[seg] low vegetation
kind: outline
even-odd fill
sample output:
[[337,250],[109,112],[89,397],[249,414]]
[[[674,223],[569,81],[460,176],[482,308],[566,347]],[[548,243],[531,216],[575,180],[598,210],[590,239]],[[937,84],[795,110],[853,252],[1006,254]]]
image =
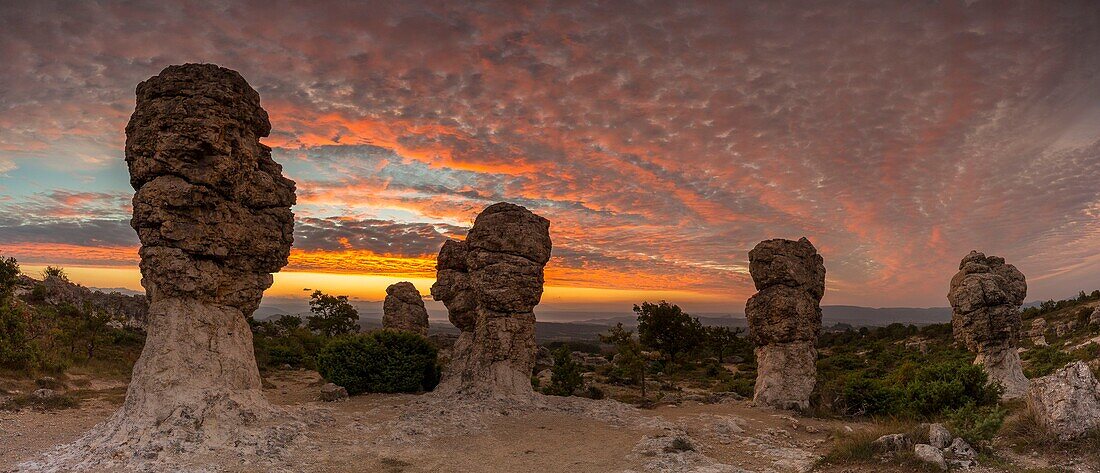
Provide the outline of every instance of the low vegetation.
[[441,371],[437,361],[437,350],[425,337],[408,332],[388,330],[380,330],[366,334],[341,336],[330,341],[317,356],[318,371],[326,379],[347,389],[348,394],[414,392],[431,391],[438,383]]

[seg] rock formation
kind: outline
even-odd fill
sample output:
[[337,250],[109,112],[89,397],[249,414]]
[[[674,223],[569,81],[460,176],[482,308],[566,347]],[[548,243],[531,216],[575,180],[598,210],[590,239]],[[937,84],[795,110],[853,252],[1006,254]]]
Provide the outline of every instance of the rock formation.
[[448,240],[441,248],[437,262],[437,282],[430,288],[433,298],[444,302],[451,321],[461,332],[437,392],[503,398],[525,397],[533,394],[530,380],[537,350],[534,338],[535,317],[532,310],[540,301],[543,289],[543,268],[551,256],[550,222],[520,206],[508,203],[496,203],[478,215],[465,241]]
[[1086,363],[1078,361],[1069,364],[1052,374],[1032,381],[1027,394],[1027,404],[1030,411],[1053,433],[1064,441],[1073,440],[1100,428],[1100,381],[1096,380]]
[[948,298],[953,308],[952,325],[955,339],[977,354],[975,363],[984,366],[992,381],[999,382],[1005,389],[1004,398],[1013,399],[1021,397],[1027,389],[1028,381],[1024,375],[1017,349],[1017,343],[1021,326],[1020,307],[1026,295],[1027,288],[1024,275],[1002,258],[973,251],[960,262],[960,269],[951,280]]
[[822,258],[807,238],[797,241],[776,239],[760,242],[749,254],[751,274],[758,292],[747,301],[746,312],[758,364],[758,373],[753,402],[783,409],[803,409],[808,407],[809,398],[816,382],[816,353],[815,344],[821,329],[821,310],[819,304],[825,290],[825,269]]
[[428,315],[421,295],[411,282],[399,282],[387,287],[386,291],[387,295],[384,299],[382,324],[384,328],[409,331],[422,335],[427,335],[429,326]]
[[126,128],[126,159],[135,191],[131,224],[141,240],[140,267],[149,304],[146,345],[136,364],[123,407],[80,441],[81,469],[100,470],[104,465],[88,466],[97,458],[150,461],[160,456],[229,448],[236,452],[266,448],[248,428],[270,418],[275,412],[263,397],[247,317],[258,307],[263,291],[272,285],[272,274],[286,265],[292,241],[295,186],[259,139],[268,135],[271,127],[257,92],[235,71],[208,64],[170,66],[137,87],[136,109]]
[[1047,324],[1045,318],[1034,318],[1025,334],[1032,342],[1036,347],[1048,346],[1045,336],[1047,329]]

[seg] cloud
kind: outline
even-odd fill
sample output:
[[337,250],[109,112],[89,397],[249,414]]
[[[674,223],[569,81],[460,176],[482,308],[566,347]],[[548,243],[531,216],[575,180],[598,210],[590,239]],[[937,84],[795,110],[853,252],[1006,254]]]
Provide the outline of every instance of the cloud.
[[[0,5],[0,164],[35,159],[65,174],[103,165],[103,156],[119,155],[135,85],[173,62],[210,61],[239,70],[259,91],[275,128],[267,142],[299,186],[300,264],[314,269],[428,272],[432,246],[469,225],[478,211],[496,200],[514,200],[551,219],[556,253],[547,275],[563,283],[598,286],[643,284],[726,295],[736,305],[753,291],[745,270],[748,249],[764,238],[809,236],[827,258],[829,302],[875,305],[941,305],[958,260],[972,248],[1007,257],[1029,275],[1033,297],[1063,297],[1100,278],[1100,263],[1091,258],[1100,242],[1100,96],[1100,16],[1091,2],[845,2],[829,5],[795,2],[522,4],[513,2],[408,2],[293,4],[274,12],[257,2],[187,2],[122,5],[29,3]],[[103,196],[87,202],[32,192],[3,205],[22,216],[41,210],[50,224],[124,218],[129,210]],[[351,265],[337,255],[360,255]]]

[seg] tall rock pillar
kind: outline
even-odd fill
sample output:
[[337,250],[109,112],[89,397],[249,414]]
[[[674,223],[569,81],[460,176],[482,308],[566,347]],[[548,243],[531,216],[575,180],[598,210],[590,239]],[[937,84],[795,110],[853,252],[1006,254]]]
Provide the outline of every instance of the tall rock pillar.
[[746,314],[755,348],[758,374],[754,394],[754,403],[784,409],[806,409],[816,382],[816,352],[815,345],[821,329],[821,310],[819,304],[825,290],[825,269],[822,258],[808,239],[804,238],[797,241],[777,239],[762,241],[749,254],[751,274],[758,292],[749,299],[746,305]]
[[443,244],[437,262],[437,282],[430,288],[434,299],[443,301],[448,309],[450,321],[462,331],[452,351],[452,358],[436,391],[447,394],[502,398],[528,397],[533,394],[530,378],[535,363],[536,347],[534,338],[535,318],[533,311],[543,292],[544,268],[551,254],[550,222],[523,207],[507,203],[496,203],[478,215],[465,241],[450,240]]
[[1026,297],[1027,287],[1024,275],[1015,267],[1002,258],[972,251],[960,263],[959,270],[951,280],[948,299],[953,309],[952,324],[954,338],[976,354],[975,364],[983,365],[991,380],[1000,383],[1005,389],[1003,396],[1006,400],[1025,396],[1029,383],[1023,372],[1017,348],[1021,324],[1020,307]]

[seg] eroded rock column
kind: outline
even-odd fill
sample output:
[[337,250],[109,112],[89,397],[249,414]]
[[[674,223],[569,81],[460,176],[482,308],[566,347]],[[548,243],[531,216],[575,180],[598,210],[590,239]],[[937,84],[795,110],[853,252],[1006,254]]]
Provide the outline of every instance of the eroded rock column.
[[384,328],[407,331],[427,336],[429,325],[428,314],[425,307],[422,296],[413,284],[409,282],[400,282],[389,286],[386,290],[387,295],[384,300],[382,324]]
[[450,320],[461,332],[437,392],[488,397],[527,397],[533,394],[530,380],[536,356],[534,307],[540,302],[544,281],[543,270],[551,254],[550,222],[523,207],[507,203],[498,203],[488,207],[478,216],[465,241],[446,241],[441,249],[437,262],[437,281],[431,289],[432,296],[447,306]]
[[777,239],[763,241],[749,252],[750,270],[757,292],[746,304],[746,314],[755,348],[758,373],[753,402],[782,409],[806,409],[816,381],[816,352],[815,345],[821,329],[821,312],[819,304],[825,290],[825,269],[822,258],[807,238],[796,241]]
[[273,284],[272,274],[287,264],[293,233],[294,182],[282,176],[282,167],[271,159],[270,149],[259,142],[272,128],[257,92],[235,71],[208,64],[171,66],[137,86],[137,106],[126,128],[125,156],[135,191],[131,224],[140,238],[142,281],[149,303],[146,345],[134,368],[125,403],[115,415],[83,438],[91,452],[80,468],[100,469],[93,461],[103,455],[124,461],[153,459],[166,455],[228,448],[240,453],[268,448],[250,436],[248,427],[267,419],[273,411],[262,395],[260,378],[253,352],[252,335],[246,318],[258,307],[263,291]]
[[1023,396],[1026,392],[1028,385],[1017,350],[1017,342],[1020,332],[1021,320],[1019,308],[1026,296],[1027,288],[1025,277],[1019,270],[1002,258],[973,251],[961,260],[959,270],[951,280],[948,297],[953,309],[952,324],[954,338],[977,355],[975,363],[983,366],[992,381],[999,382],[1005,389],[1003,398],[1014,399]]

